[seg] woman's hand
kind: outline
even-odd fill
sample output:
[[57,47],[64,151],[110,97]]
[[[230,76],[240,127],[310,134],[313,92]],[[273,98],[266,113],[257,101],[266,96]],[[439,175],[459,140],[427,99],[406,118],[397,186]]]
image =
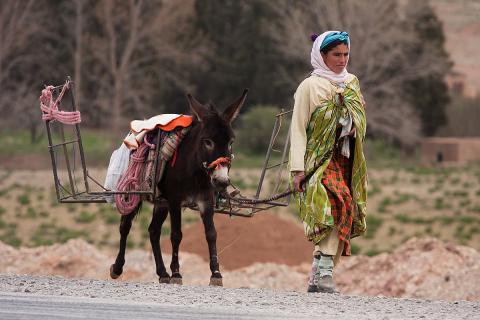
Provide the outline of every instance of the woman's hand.
[[297,171],[294,173],[293,182],[294,188],[296,192],[304,192],[305,190],[305,188],[303,186],[305,178],[305,172],[303,171]]
[[348,134],[348,136],[355,136],[356,132],[356,128],[354,126],[352,129]]

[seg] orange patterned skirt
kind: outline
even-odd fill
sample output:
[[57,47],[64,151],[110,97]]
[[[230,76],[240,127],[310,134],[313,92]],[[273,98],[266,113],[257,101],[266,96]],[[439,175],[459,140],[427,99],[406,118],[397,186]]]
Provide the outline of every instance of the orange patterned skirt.
[[331,206],[331,211],[335,225],[338,231],[339,239],[345,243],[344,248],[343,255],[350,255],[351,253],[349,239],[352,226],[354,213],[353,206],[353,199],[351,193],[351,178],[353,163],[353,153],[351,153],[350,159],[342,155],[340,147],[335,147],[333,151],[332,158],[329,164],[323,174],[322,183],[327,191]]

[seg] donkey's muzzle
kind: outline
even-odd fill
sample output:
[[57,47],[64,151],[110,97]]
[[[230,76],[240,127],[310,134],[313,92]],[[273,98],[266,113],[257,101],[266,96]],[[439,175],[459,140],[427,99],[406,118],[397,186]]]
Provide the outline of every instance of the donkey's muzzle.
[[230,184],[230,180],[228,179],[224,180],[220,179],[212,178],[212,182],[216,188],[221,189],[223,189],[229,186]]
[[228,173],[228,166],[224,165],[219,165],[211,174],[211,180],[213,185],[218,189],[225,189],[229,184],[230,186],[230,181]]

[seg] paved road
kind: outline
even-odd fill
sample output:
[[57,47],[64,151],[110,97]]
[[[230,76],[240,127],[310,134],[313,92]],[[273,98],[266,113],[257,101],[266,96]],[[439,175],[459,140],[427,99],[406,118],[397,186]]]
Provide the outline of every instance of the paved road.
[[145,303],[108,299],[95,299],[72,297],[50,296],[37,296],[23,293],[9,294],[0,293],[0,319],[19,320],[25,320],[88,319],[114,319],[119,320],[126,319],[130,320],[135,319],[143,320],[152,319],[170,319],[174,320],[187,319],[197,320],[204,319],[240,319],[244,320],[253,319],[306,319],[306,317],[298,317],[293,314],[287,315],[274,315],[269,312],[248,312],[227,308],[221,308],[213,306],[206,308],[187,306],[163,305],[156,303]]

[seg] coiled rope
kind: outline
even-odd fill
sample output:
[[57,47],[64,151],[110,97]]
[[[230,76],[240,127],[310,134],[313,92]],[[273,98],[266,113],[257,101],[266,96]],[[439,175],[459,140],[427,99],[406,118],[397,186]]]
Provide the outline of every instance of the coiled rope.
[[[145,135],[144,142],[137,150],[136,149],[130,158],[130,163],[127,169],[120,179],[117,185],[117,189],[119,192],[138,191],[140,190],[140,182],[139,182],[147,155],[150,149],[154,149],[155,145],[148,142]],[[137,207],[140,201],[140,194],[115,194],[115,201],[117,209],[121,215],[129,215]]]

